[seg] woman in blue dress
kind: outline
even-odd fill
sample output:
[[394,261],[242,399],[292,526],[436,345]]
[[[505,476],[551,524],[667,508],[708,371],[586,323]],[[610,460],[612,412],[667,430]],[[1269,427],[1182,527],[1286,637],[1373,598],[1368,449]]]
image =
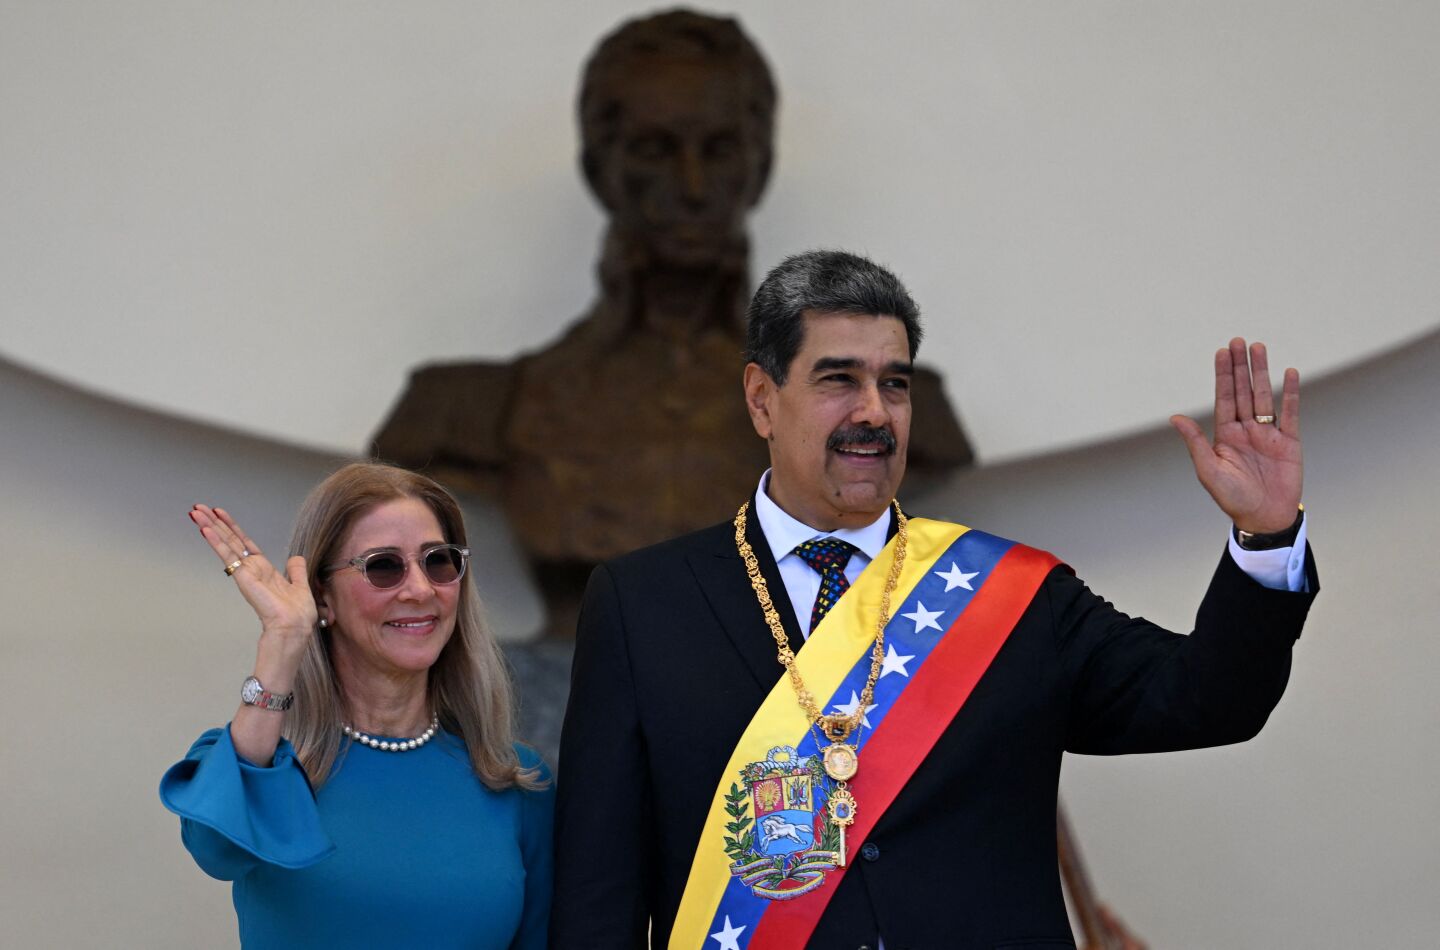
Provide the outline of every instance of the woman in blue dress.
[[314,488],[299,512],[289,559],[281,571],[225,511],[197,504],[189,515],[257,615],[261,628],[254,670],[242,687],[242,702],[227,728],[208,730],[161,780],[163,804],[182,817],[182,840],[204,872],[232,883],[243,948],[319,947],[543,948],[550,900],[552,800],[548,771],[531,750],[513,744],[511,690],[500,651],[484,624],[478,596],[466,571],[469,553],[460,509],[451,495],[429,478],[386,465],[352,463]]

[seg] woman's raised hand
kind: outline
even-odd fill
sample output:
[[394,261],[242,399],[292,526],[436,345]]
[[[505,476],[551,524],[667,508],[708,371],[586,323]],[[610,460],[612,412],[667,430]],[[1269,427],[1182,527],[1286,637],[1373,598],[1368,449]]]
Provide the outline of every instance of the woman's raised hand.
[[[262,622],[254,674],[264,689],[279,696],[293,691],[298,671],[315,633],[318,611],[308,583],[304,557],[290,557],[284,573],[276,569],[253,539],[248,537],[226,511],[197,503],[188,514]],[[250,762],[265,768],[272,763],[286,713],[242,702],[228,728],[237,753]]]
[[188,515],[236,583],[242,595],[255,611],[261,622],[263,634],[308,642],[315,629],[319,614],[307,580],[305,559],[299,556],[288,559],[283,573],[274,566],[254,540],[248,537],[226,511],[197,503]]

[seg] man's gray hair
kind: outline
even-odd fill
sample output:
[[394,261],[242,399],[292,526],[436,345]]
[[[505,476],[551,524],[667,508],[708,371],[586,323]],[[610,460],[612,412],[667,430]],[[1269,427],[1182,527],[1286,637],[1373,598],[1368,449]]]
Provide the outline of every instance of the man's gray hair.
[[861,256],[838,250],[812,250],[788,257],[768,273],[754,295],[748,311],[746,360],[758,364],[777,385],[785,385],[790,367],[803,342],[805,312],[897,317],[905,327],[911,361],[915,359],[922,336],[918,308],[900,280],[889,270]]

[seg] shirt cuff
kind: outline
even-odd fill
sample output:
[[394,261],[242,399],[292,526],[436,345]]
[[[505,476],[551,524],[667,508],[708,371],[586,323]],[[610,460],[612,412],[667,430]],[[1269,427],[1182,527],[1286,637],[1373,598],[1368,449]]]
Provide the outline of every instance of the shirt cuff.
[[1305,591],[1307,587],[1306,570],[1306,551],[1308,516],[1307,511],[1300,524],[1294,546],[1258,551],[1244,549],[1238,544],[1233,528],[1229,533],[1229,552],[1238,567],[1258,583],[1269,589],[1296,592]]

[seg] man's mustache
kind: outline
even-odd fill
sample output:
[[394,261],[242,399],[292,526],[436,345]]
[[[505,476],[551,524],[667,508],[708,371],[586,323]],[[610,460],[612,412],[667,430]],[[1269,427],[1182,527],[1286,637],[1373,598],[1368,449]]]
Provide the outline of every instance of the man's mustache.
[[826,446],[827,450],[835,450],[843,447],[868,446],[879,446],[887,454],[892,454],[896,451],[897,445],[895,438],[888,428],[856,425],[843,427],[834,431],[827,440]]

